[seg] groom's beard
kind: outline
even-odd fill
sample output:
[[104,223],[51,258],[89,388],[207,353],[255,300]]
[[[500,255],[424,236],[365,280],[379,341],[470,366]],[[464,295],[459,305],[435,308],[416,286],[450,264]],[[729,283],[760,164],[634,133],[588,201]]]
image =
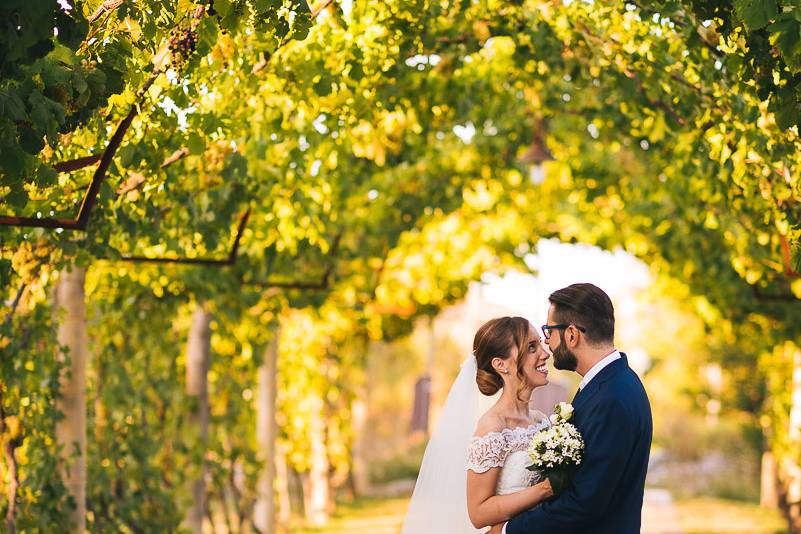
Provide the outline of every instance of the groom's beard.
[[560,337],[561,343],[557,348],[552,350],[553,360],[554,367],[559,370],[575,371],[577,369],[578,361],[576,355],[566,347],[565,340],[560,331]]

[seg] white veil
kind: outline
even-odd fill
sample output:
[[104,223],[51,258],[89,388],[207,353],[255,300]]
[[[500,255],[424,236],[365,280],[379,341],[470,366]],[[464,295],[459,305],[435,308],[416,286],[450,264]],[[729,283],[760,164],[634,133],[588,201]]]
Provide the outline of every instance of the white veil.
[[435,430],[426,448],[417,480],[402,530],[402,534],[475,534],[483,531],[473,527],[468,517],[466,496],[467,460],[470,439],[473,434],[480,416],[494,398],[485,397],[479,392],[476,382],[476,359],[471,354],[462,364],[460,372],[451,388]]

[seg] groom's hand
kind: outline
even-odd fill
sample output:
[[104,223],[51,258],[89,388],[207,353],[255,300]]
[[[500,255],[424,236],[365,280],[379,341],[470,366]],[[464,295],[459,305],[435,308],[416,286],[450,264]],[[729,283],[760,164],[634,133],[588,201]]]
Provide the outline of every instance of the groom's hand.
[[492,528],[484,533],[485,534],[501,534],[504,523],[500,523],[495,525],[491,527]]

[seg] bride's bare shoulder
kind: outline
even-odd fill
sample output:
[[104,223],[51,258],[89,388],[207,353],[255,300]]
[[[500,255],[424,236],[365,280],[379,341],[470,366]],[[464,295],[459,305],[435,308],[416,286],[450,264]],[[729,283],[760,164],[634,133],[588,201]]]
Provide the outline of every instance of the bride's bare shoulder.
[[540,411],[532,408],[529,412],[529,417],[531,424],[537,424],[544,421],[548,419],[547,415]]
[[490,411],[489,411],[482,415],[477,424],[474,435],[478,437],[484,436],[492,432],[499,432],[505,428],[505,422],[502,417]]

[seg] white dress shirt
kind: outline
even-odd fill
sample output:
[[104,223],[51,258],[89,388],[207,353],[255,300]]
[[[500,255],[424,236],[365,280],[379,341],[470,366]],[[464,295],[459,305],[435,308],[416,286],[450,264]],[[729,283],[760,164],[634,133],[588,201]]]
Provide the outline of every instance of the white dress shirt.
[[[584,375],[579,385],[579,391],[584,389],[584,387],[607,366],[622,357],[619,351],[615,350],[610,354],[599,361]],[[506,529],[507,521],[502,528],[502,534],[506,534]]]
[[579,390],[583,390],[589,382],[607,366],[613,362],[621,358],[621,355],[619,351],[615,350],[610,354],[599,361],[585,374],[579,385]]

